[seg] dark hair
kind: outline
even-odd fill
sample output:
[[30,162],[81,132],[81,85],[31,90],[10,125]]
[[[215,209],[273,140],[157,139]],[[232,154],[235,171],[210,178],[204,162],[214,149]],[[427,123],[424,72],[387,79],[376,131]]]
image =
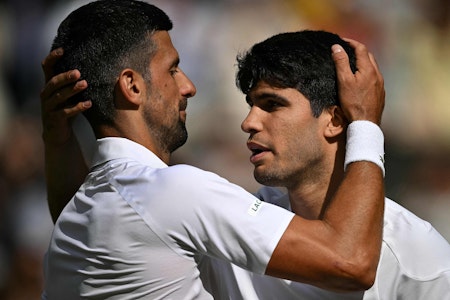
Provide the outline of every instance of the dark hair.
[[120,72],[125,68],[132,68],[141,73],[145,79],[150,79],[148,72],[151,57],[155,49],[151,37],[154,32],[160,30],[169,31],[172,27],[172,23],[168,16],[160,9],[145,2],[130,0],[99,0],[83,6],[70,13],[60,25],[52,46],[52,50],[61,46],[64,50],[64,56],[56,63],[54,71],[56,75],[71,69],[79,69],[83,79],[87,80],[89,88],[69,99],[73,104],[83,100],[92,100],[93,106],[84,114],[92,124],[112,124],[115,113],[113,100],[115,83]]
[[309,99],[314,116],[318,117],[326,107],[333,105],[339,105],[335,66],[331,56],[331,45],[336,44],[342,45],[349,56],[352,72],[356,72],[356,60],[353,48],[336,34],[323,31],[304,30],[296,32],[281,33],[255,45],[247,52],[237,56],[238,68],[236,79],[236,85],[246,95],[258,82],[263,81],[272,86],[279,88],[295,88]]

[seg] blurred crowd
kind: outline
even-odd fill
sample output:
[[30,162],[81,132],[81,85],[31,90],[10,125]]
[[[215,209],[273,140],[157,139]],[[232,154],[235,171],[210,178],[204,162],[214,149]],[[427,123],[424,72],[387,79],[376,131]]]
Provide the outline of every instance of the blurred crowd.
[[[187,124],[190,136],[186,145],[175,153],[175,163],[183,162],[216,172],[252,191],[259,188],[252,175],[252,167],[248,160],[249,154],[245,146],[246,135],[240,131],[240,123],[248,111],[243,95],[239,93],[234,83],[236,54],[246,50],[253,44],[279,32],[306,29],[323,29],[364,42],[374,54],[384,75],[387,95],[382,127],[386,136],[386,194],[431,223],[450,241],[450,104],[450,14],[450,0],[263,0],[157,0],[150,1],[166,11],[174,22],[173,41],[181,56],[181,66],[196,84],[198,93],[189,103]],[[39,93],[44,84],[40,63],[47,54],[59,23],[71,10],[89,1],[25,0],[2,0],[0,4],[0,264],[0,300],[38,299],[42,285],[42,261],[52,229],[52,224],[46,203]]]

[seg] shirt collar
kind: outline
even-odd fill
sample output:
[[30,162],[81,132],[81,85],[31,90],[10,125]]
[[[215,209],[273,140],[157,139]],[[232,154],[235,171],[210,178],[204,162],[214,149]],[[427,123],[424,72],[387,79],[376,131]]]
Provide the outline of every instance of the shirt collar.
[[97,139],[97,150],[94,155],[92,163],[93,167],[114,159],[122,159],[126,158],[131,159],[148,166],[155,168],[164,168],[168,165],[165,163],[152,152],[143,146],[126,138],[112,137],[108,137],[106,138]]

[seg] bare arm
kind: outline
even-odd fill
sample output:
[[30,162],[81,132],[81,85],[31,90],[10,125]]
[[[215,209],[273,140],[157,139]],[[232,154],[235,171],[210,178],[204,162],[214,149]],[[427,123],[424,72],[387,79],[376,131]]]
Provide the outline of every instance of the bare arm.
[[88,171],[87,167],[77,140],[73,133],[71,123],[74,117],[91,106],[90,101],[81,102],[72,107],[64,106],[67,99],[87,87],[86,81],[78,81],[80,77],[80,73],[76,70],[70,71],[53,77],[52,69],[55,62],[63,53],[55,50],[50,53],[42,63],[46,84],[40,95],[41,101],[41,109],[43,128],[43,138],[45,150],[45,171],[48,199],[48,203],[53,222],[55,222],[64,207],[76,191],[83,181]]
[[[362,161],[352,163],[348,166],[344,179],[327,209],[322,220],[306,220],[299,217],[294,218],[279,242],[266,269],[266,274],[309,283],[326,288],[343,291],[367,289],[373,284],[380,254],[384,205],[384,188],[382,171],[375,163]],[[333,54],[338,74],[339,94],[344,111],[349,121],[362,120],[369,120],[379,125],[384,105],[384,83],[375,61],[364,45],[348,40],[356,50],[358,70],[354,75],[350,69],[347,55],[344,51],[338,52],[333,47]]]

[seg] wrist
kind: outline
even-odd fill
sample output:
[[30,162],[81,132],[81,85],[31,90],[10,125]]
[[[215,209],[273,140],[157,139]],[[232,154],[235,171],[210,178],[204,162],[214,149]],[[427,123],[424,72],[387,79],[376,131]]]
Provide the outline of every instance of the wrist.
[[51,134],[49,134],[44,131],[42,135],[42,139],[44,143],[45,148],[48,149],[59,149],[63,148],[70,143],[73,138],[74,138],[74,134],[72,130],[68,130],[68,131],[56,136]]
[[347,139],[345,160],[344,165],[344,170],[351,162],[362,161],[368,161],[374,163],[380,167],[384,176],[385,175],[384,160],[384,136],[379,126],[373,122],[365,120],[358,120],[350,123],[347,129]]

